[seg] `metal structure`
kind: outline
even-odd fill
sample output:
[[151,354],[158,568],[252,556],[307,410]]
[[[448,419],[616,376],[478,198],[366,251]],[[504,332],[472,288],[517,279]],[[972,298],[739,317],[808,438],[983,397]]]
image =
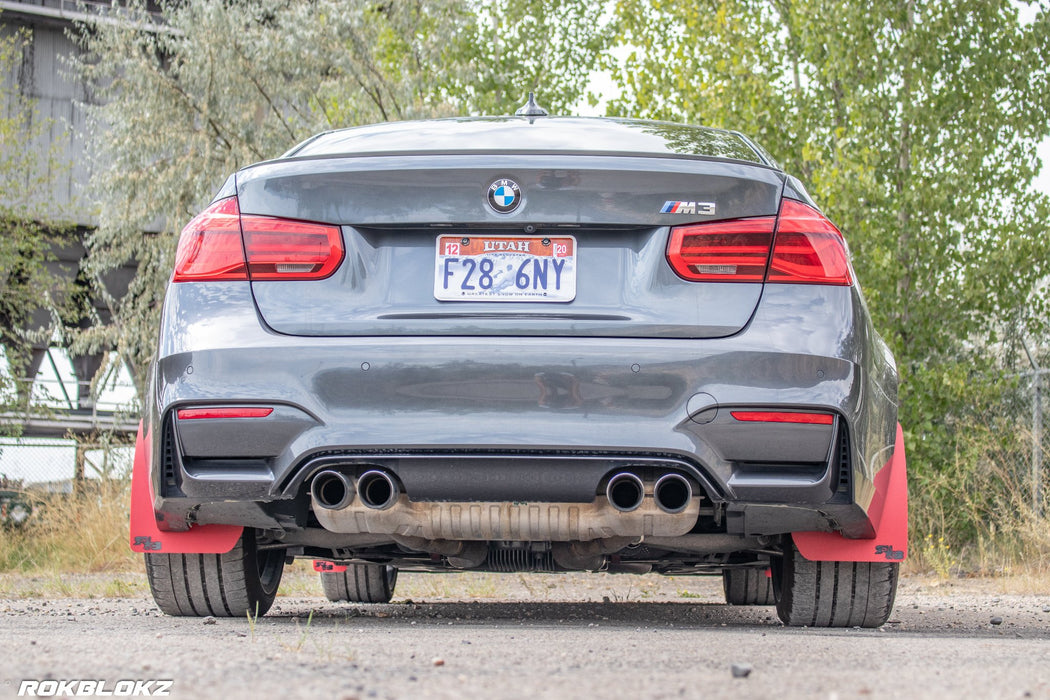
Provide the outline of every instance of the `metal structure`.
[[1042,377],[1048,370],[1043,369],[1033,356],[1025,342],[1023,347],[1028,360],[1032,368],[1030,373],[1022,373],[1031,378],[1032,412],[1031,484],[1033,513],[1037,518],[1042,516],[1043,491],[1042,487],[1043,481],[1043,414]]

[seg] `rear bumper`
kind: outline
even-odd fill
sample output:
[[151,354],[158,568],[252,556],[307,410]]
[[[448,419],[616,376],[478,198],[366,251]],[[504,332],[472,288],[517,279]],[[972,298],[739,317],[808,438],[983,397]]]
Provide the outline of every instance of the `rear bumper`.
[[[162,333],[149,418],[154,436],[151,474],[155,507],[172,530],[195,523],[224,523],[267,528],[300,528],[309,523],[308,477],[325,465],[378,466],[395,473],[412,501],[592,502],[609,471],[657,464],[688,475],[725,514],[727,531],[748,535],[835,529],[858,538],[873,532],[868,515],[875,472],[892,454],[896,416],[896,375],[887,353],[881,351],[853,288],[769,285],[749,327],[732,337],[708,339],[533,337],[411,338],[407,337],[307,338],[275,334],[258,321],[246,283],[171,285],[164,317],[173,323]],[[738,424],[729,413],[736,407],[822,411],[835,415],[833,426]],[[178,407],[265,405],[275,408],[266,418],[178,420]]]

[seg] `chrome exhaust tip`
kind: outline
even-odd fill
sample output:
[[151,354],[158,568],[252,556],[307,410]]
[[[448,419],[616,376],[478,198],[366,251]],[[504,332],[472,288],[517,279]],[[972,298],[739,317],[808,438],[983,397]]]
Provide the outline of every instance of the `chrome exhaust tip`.
[[315,505],[327,510],[340,510],[347,507],[353,502],[355,491],[353,484],[349,477],[342,473],[332,470],[324,470],[315,475],[311,481],[310,492]]
[[386,471],[372,470],[362,474],[357,483],[357,492],[363,504],[369,508],[379,510],[384,510],[394,505],[400,496],[400,490],[396,482]]
[[692,488],[689,482],[684,476],[674,473],[670,473],[658,478],[654,488],[654,499],[658,507],[666,513],[675,514],[682,512],[687,508],[692,499]]
[[609,481],[606,490],[606,496],[613,507],[622,512],[630,512],[641,506],[644,496],[644,484],[638,476],[629,472],[623,472],[613,476]]

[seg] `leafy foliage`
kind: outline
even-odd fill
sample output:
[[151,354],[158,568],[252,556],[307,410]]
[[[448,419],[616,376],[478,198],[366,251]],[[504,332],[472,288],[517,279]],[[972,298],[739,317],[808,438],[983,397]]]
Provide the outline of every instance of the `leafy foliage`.
[[994,390],[994,370],[1013,366],[1021,340],[1044,339],[1047,297],[1041,282],[1050,270],[1050,240],[1046,230],[1050,201],[1029,187],[1039,165],[1034,146],[1050,132],[1050,15],[1043,4],[1033,22],[1021,24],[1016,4],[1003,0],[899,0],[879,4],[854,0],[731,0],[706,2],[621,0],[617,8],[619,41],[635,48],[618,75],[624,93],[609,109],[615,114],[668,119],[745,130],[810,187],[818,202],[845,233],[876,324],[896,354],[902,379],[901,414],[917,484],[953,459],[957,431],[971,419],[974,394]]
[[164,6],[163,23],[155,25],[141,4],[129,22],[84,27],[80,40],[88,58],[79,67],[89,81],[104,88],[94,115],[100,136],[94,188],[100,200],[100,225],[91,238],[92,259],[98,273],[136,260],[139,272],[126,298],[110,302],[117,311],[112,325],[93,328],[81,336],[78,347],[89,352],[114,345],[134,368],[141,395],[178,229],[207,203],[227,175],[252,162],[275,157],[317,131],[380,121],[512,111],[529,89],[542,84],[544,102],[556,112],[578,100],[592,67],[598,65],[604,37],[590,19],[591,7],[577,0],[527,0],[508,7],[492,2],[399,0],[371,3],[347,3],[331,0],[292,4],[279,0],[189,0]]
[[475,14],[456,53],[467,68],[448,88],[450,98],[462,114],[504,114],[513,112],[528,91],[534,90],[543,106],[552,114],[566,114],[584,93],[593,71],[608,65],[604,52],[611,37],[596,19],[593,5],[575,0],[527,0],[511,3],[487,0],[474,6]]

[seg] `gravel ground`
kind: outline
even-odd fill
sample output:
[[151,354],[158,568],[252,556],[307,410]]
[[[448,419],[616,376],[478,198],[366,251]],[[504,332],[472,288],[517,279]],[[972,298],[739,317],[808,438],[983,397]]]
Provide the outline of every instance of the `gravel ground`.
[[172,679],[172,697],[181,698],[369,698],[780,697],[784,698],[923,697],[1050,698],[1050,592],[1006,595],[995,581],[936,581],[904,577],[891,621],[879,630],[820,630],[783,628],[771,607],[742,608],[723,605],[719,579],[584,575],[403,575],[393,604],[366,606],[328,603],[311,575],[293,574],[271,613],[253,624],[245,619],[168,618],[157,612],[138,578],[115,587],[133,592],[125,598],[32,598],[33,580],[21,587],[4,580],[0,611],[0,697],[16,697],[20,679],[93,679],[113,684],[124,679]]

